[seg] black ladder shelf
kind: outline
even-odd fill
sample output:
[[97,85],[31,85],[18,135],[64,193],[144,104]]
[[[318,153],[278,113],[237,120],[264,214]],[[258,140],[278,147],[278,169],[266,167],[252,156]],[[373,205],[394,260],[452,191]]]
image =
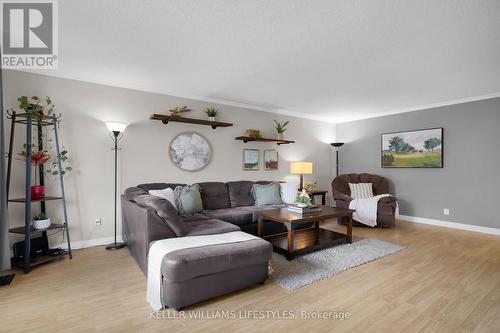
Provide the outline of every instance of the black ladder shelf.
[[[24,251],[23,258],[19,260],[13,257],[12,264],[23,268],[24,272],[29,273],[32,267],[47,262],[63,258],[67,254],[72,260],[72,255],[68,225],[68,219],[62,170],[58,133],[58,128],[59,117],[55,116],[43,116],[39,119],[33,119],[32,114],[22,113],[19,114],[13,111],[8,114],[11,124],[7,171],[7,184],[6,188],[8,203],[20,203],[24,204],[24,226],[9,229],[10,233],[24,234]],[[38,150],[43,151],[42,127],[53,126],[55,139],[56,153],[56,160],[59,178],[61,195],[56,197],[52,196],[46,196],[42,198],[31,198],[31,182],[32,184],[31,161],[32,130],[35,125],[37,129],[37,140]],[[25,198],[10,199],[9,195],[12,166],[13,148],[15,129],[15,124],[22,124],[26,125],[26,136],[27,152],[25,170],[26,174],[25,191]],[[46,213],[46,201],[51,201],[56,200],[61,201],[64,215],[64,224],[52,224],[48,229],[36,230],[31,226],[31,206],[33,202],[40,202],[41,212]],[[48,238],[47,231],[56,230],[61,230],[62,228],[66,235],[68,249],[56,255],[39,255],[35,257],[31,256],[30,241],[32,234],[41,233],[45,248],[48,250]],[[43,165],[39,165],[40,185],[44,185],[44,170]]]

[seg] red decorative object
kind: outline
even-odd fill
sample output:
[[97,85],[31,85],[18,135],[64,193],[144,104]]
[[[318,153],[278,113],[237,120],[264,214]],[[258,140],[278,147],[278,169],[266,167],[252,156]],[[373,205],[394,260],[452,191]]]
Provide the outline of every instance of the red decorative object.
[[44,197],[45,195],[45,186],[42,186],[38,185],[36,186],[31,186],[31,195],[32,199],[39,199]]
[[32,152],[31,161],[32,165],[35,166],[39,166],[45,163],[50,157],[50,156],[47,151],[35,151],[37,152]]

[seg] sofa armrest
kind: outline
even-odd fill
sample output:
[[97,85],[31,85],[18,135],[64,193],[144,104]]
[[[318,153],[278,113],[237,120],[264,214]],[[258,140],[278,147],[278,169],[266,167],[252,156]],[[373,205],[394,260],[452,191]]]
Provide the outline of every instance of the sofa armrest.
[[147,259],[149,250],[149,246],[152,241],[163,239],[176,237],[175,234],[155,211],[151,208],[145,207],[122,197],[122,229],[123,239],[126,243],[131,253],[144,273],[147,273]]
[[389,196],[391,197],[384,197],[379,200],[379,203],[382,204],[389,204],[397,202],[397,198],[393,196]]
[[334,196],[334,200],[344,201],[348,203],[349,202],[353,200],[353,198],[348,195],[347,195],[343,193],[335,193]]

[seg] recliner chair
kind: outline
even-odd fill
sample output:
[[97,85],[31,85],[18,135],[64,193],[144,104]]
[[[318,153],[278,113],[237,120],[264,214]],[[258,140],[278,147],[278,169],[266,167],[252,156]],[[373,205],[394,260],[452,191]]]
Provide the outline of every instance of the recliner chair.
[[[345,208],[349,208],[349,202],[354,199],[350,195],[349,183],[372,183],[373,191],[373,195],[390,194],[389,183],[387,179],[381,176],[367,173],[361,173],[359,174],[353,173],[351,174],[345,174],[337,176],[331,183],[333,196],[337,207]],[[377,227],[395,227],[395,216],[397,205],[397,201],[395,197],[384,197],[378,201],[377,218]],[[342,219],[338,219],[338,223],[346,225],[348,220],[344,218]],[[354,220],[352,225],[365,227],[367,226]]]

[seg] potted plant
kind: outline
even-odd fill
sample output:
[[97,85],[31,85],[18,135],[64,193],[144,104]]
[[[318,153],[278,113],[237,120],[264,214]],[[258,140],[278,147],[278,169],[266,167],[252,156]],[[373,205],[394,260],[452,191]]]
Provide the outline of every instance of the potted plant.
[[50,97],[46,96],[41,98],[37,96],[32,96],[30,99],[26,96],[22,96],[17,99],[19,103],[19,108],[23,110],[26,113],[31,115],[33,119],[39,122],[43,119],[44,116],[51,116],[53,111],[54,106]]
[[304,188],[300,194],[299,194],[295,200],[295,203],[297,206],[302,208],[310,206],[312,202],[308,194],[307,194],[305,189]]
[[209,120],[211,121],[215,121],[216,119],[216,117],[219,111],[219,109],[212,107],[210,107],[205,109],[205,113],[207,114]]
[[49,228],[51,224],[51,221],[45,213],[40,213],[33,217],[33,228],[37,230]]
[[278,140],[283,140],[284,138],[284,132],[288,129],[286,128],[289,123],[289,121],[280,122],[276,120],[274,120],[275,124],[275,128],[277,133],[275,137]]
[[39,176],[37,178],[38,172],[39,167],[49,160],[50,156],[47,151],[32,151],[32,150],[35,145],[32,145],[30,148],[27,144],[23,144],[23,149],[19,155],[24,157],[24,161],[28,155],[29,150],[31,150],[31,163],[35,170],[35,185],[31,186],[31,197],[34,199],[44,198],[45,194],[45,186],[37,185]]

